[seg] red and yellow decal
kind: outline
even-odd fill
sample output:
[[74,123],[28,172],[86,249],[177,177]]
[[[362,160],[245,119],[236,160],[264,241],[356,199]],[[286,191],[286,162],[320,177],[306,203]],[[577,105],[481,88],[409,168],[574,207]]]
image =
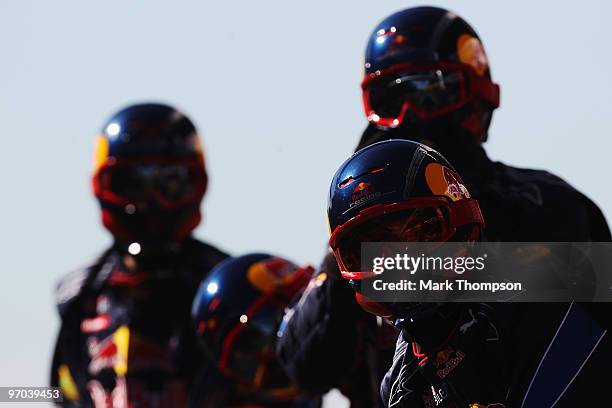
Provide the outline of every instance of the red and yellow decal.
[[457,174],[449,168],[438,163],[429,163],[425,170],[425,175],[428,186],[434,195],[448,196],[453,201],[457,201],[464,198],[470,198],[469,192]]
[[279,258],[274,258],[258,262],[252,265],[247,272],[247,278],[252,285],[259,290],[265,293],[269,293],[275,290],[280,286],[285,285],[292,275],[292,272],[296,270],[295,266],[288,262]]
[[372,185],[368,183],[364,182],[360,182],[354,189],[352,195],[352,200],[353,202],[358,200],[374,192],[374,189]]
[[459,59],[462,63],[472,66],[478,74],[482,76],[487,70],[489,66],[487,57],[482,44],[479,39],[469,34],[462,34],[457,41],[457,51]]

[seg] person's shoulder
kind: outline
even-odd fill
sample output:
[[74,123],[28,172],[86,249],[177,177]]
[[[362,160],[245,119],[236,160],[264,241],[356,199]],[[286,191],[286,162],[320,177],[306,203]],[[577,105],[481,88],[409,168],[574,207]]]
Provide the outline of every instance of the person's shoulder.
[[500,188],[508,188],[512,190],[520,190],[521,197],[527,197],[539,206],[547,209],[556,208],[555,214],[577,217],[584,216],[588,223],[592,240],[607,241],[611,238],[607,222],[600,208],[586,195],[571,185],[564,179],[546,170],[532,169],[509,166],[496,161],[497,178]]
[[546,170],[515,167],[504,164],[499,161],[494,164],[497,171],[498,178],[501,183],[509,188],[516,188],[530,192],[533,196],[534,200],[546,203],[552,201],[570,206],[574,205],[585,206],[590,208],[597,207],[586,195],[582,193],[562,178]]
[[499,162],[495,162],[496,169],[501,176],[508,179],[521,183],[534,183],[542,187],[562,190],[572,194],[579,193],[577,190],[566,181],[560,177],[546,170],[538,169],[523,168],[512,166]]
[[93,280],[97,275],[100,270],[106,263],[112,251],[111,247],[93,260],[75,269],[61,277],[56,285],[54,293],[54,299],[61,317],[65,314],[71,305],[80,297],[84,290]]

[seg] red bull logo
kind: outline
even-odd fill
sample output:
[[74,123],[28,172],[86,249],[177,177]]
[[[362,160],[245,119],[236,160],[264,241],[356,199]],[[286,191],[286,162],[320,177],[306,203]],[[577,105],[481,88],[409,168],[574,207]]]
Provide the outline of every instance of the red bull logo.
[[440,352],[436,355],[436,359],[437,375],[442,379],[444,378],[452,371],[458,366],[465,357],[465,353],[460,350],[455,351],[449,348],[445,350]]
[[352,195],[352,200],[353,202],[359,200],[368,195],[373,193],[374,189],[371,184],[364,182],[360,182],[354,189]]
[[88,349],[91,360],[88,371],[94,375],[107,368],[113,368],[117,375],[125,375],[127,371],[127,364],[130,333],[128,326],[120,326],[113,334],[101,340],[91,336],[88,340]]
[[350,207],[352,208],[360,206],[369,202],[380,196],[381,194],[380,192],[376,191],[374,187],[369,183],[364,182],[360,182],[354,189],[351,197],[352,201]]

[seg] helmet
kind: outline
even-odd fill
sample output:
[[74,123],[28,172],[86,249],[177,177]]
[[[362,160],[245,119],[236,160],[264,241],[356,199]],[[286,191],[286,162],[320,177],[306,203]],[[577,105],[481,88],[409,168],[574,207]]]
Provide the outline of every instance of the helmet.
[[403,10],[388,17],[375,28],[368,41],[365,57],[365,75],[362,83],[364,110],[369,121],[383,128],[395,128],[405,123],[416,128],[445,120],[467,131],[479,142],[485,141],[493,110],[499,106],[499,86],[492,82],[487,57],[479,37],[469,24],[451,11],[434,7],[416,7]]
[[192,316],[198,337],[207,353],[223,374],[239,386],[239,389],[248,394],[256,394],[270,401],[289,401],[298,397],[297,391],[291,384],[275,356],[275,344],[278,330],[283,318],[285,308],[306,286],[313,272],[311,267],[298,268],[295,264],[285,259],[262,253],[255,253],[233,258],[229,258],[218,264],[201,284],[193,303]]
[[199,224],[201,217],[199,207],[207,186],[207,177],[204,165],[204,159],[198,135],[192,122],[180,112],[170,106],[159,104],[138,104],[120,110],[107,121],[97,139],[94,154],[93,189],[101,207],[103,224],[119,242],[179,242],[188,237],[191,231]]
[[357,152],[342,164],[333,179],[330,188],[328,206],[328,217],[331,235],[329,242],[338,262],[342,276],[351,280],[353,288],[357,291],[357,299],[363,308],[375,314],[390,317],[405,313],[406,304],[380,304],[372,301],[359,292],[359,280],[373,277],[374,273],[361,270],[361,242],[477,241],[484,225],[478,202],[470,194],[458,174],[442,155],[423,144],[405,140],[388,140],[373,144]]

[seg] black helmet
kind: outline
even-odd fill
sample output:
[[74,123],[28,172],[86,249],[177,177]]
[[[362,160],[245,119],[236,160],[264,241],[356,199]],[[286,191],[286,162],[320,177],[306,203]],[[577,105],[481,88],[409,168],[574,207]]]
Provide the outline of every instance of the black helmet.
[[364,108],[369,121],[383,128],[396,128],[406,122],[406,128],[418,128],[445,121],[466,130],[479,142],[485,141],[492,112],[499,104],[499,86],[492,81],[487,57],[479,37],[470,25],[460,17],[450,11],[435,7],[416,7],[397,12],[383,20],[374,30],[368,42],[365,57],[365,75],[362,84]]
[[159,104],[138,104],[120,110],[107,121],[97,139],[94,157],[93,190],[101,206],[103,223],[118,241],[123,243],[180,241],[186,238],[199,223],[201,217],[199,207],[207,186],[207,177],[204,165],[204,158],[197,132],[189,118],[170,106]]
[[359,280],[372,278],[374,273],[361,270],[361,243],[368,242],[475,241],[479,239],[484,223],[478,203],[470,194],[460,177],[446,159],[436,151],[422,144],[405,140],[389,140],[373,144],[357,152],[342,164],[333,179],[330,187],[328,207],[328,217],[331,235],[330,245],[338,262],[343,277],[352,281],[357,294],[357,300],[367,311],[384,316],[397,316],[405,311],[406,304],[382,304],[372,301],[359,292]]
[[275,355],[275,345],[279,328],[286,308],[295,297],[300,294],[307,284],[313,272],[311,267],[299,267],[285,259],[262,253],[253,253],[234,258],[229,258],[218,264],[201,284],[193,303],[192,316],[198,337],[208,355],[224,375],[237,384],[247,393],[272,403],[293,401],[302,397],[290,382]]

